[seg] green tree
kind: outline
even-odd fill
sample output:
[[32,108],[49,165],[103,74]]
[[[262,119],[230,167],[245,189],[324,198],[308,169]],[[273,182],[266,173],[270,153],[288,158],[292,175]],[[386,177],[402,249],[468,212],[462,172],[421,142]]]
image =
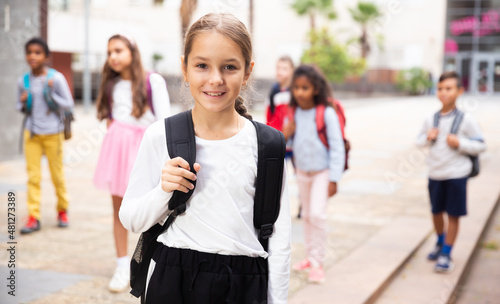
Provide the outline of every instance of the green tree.
[[162,54],[156,53],[155,52],[152,56],[153,64],[153,71],[157,71],[157,66],[160,61],[164,58]]
[[316,17],[318,13],[324,16],[329,19],[335,19],[336,15],[335,11],[333,7],[333,0],[295,0],[293,4],[292,3],[292,8],[296,11],[298,15],[302,16],[304,15],[308,15],[310,19],[310,30],[315,32],[316,28]]
[[406,92],[411,95],[417,95],[425,93],[426,90],[432,87],[432,82],[429,78],[429,73],[421,68],[412,68],[412,69],[400,71],[397,76],[396,80],[396,84],[399,89]]
[[314,63],[321,69],[330,82],[340,82],[344,81],[345,77],[351,75],[359,75],[364,71],[365,65],[365,60],[361,58],[351,58],[347,52],[346,47],[336,42],[333,37],[332,38],[325,27],[321,30],[317,31],[311,31],[310,36],[311,45],[309,49],[305,50],[301,59],[301,63]]
[[382,15],[381,11],[375,4],[367,2],[359,2],[355,8],[350,8],[349,10],[353,19],[361,26],[361,35],[358,39],[360,44],[361,50],[361,57],[366,58],[371,50],[368,30],[370,25],[374,24]]

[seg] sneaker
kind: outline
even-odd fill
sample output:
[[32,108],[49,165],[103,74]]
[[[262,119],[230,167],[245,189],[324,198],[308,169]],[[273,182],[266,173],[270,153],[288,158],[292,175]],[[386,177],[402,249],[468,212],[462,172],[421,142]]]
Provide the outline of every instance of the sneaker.
[[321,266],[319,267],[311,268],[309,273],[308,280],[311,283],[317,284],[321,284],[324,283],[325,279],[325,276],[323,268]]
[[431,261],[436,261],[438,258],[440,254],[443,247],[443,245],[441,244],[436,244],[433,250],[428,254],[427,259]]
[[454,264],[452,260],[451,259],[450,255],[446,254],[440,254],[437,260],[437,263],[434,269],[436,272],[447,273],[452,271],[454,267]]
[[118,293],[124,291],[131,286],[129,285],[130,275],[130,270],[128,266],[120,266],[115,269],[115,270],[114,274],[108,285],[109,292],[110,291],[114,293]]
[[21,230],[21,234],[27,234],[40,230],[40,224],[39,220],[38,220],[32,216],[29,216],[27,222],[23,228]]
[[68,227],[69,223],[66,211],[59,211],[58,214],[58,227],[60,227],[64,228]]
[[303,260],[302,261],[297,263],[292,266],[293,270],[298,271],[308,270],[308,269],[312,267],[310,260],[307,258]]

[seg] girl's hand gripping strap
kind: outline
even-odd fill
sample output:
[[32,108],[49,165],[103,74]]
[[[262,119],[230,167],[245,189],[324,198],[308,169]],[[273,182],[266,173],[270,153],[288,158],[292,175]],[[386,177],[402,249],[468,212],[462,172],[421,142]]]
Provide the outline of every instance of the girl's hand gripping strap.
[[[195,137],[191,111],[189,110],[175,115],[165,119],[165,127],[167,147],[170,158],[181,157],[189,163],[190,171],[196,174],[194,168],[194,164],[196,160],[196,150]],[[169,209],[174,211],[172,213],[181,214],[185,211],[187,201],[194,191],[194,189],[186,193],[179,191],[175,191],[169,203]],[[189,181],[195,186],[196,186],[196,181]]]

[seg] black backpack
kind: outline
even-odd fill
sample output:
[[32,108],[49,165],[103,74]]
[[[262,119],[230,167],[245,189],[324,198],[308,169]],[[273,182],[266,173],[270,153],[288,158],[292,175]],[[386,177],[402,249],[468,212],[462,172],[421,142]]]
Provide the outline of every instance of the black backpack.
[[[286,143],[283,134],[271,127],[251,120],[256,129],[258,141],[258,159],[256,185],[254,201],[254,226],[259,232],[259,240],[265,250],[268,251],[268,240],[274,230],[274,224],[279,214],[281,197],[285,148]],[[193,193],[194,189],[186,193],[175,190],[168,204],[169,209],[173,210],[163,225],[156,224],[140,236],[131,262],[130,283],[132,289],[130,293],[136,297],[140,297],[143,302],[146,286],[147,276],[150,262],[159,243],[155,239],[171,225],[177,216],[186,211],[186,203]],[[196,146],[191,111],[186,111],[164,119],[168,152],[171,159],[180,156],[188,162],[192,172],[196,173],[193,168],[196,158]],[[196,186],[196,181],[191,182]]]
[[[458,129],[462,121],[464,116],[464,112],[460,111],[461,110],[456,109],[456,115],[453,121],[451,129],[450,134],[454,134],[456,135],[458,131]],[[478,175],[480,170],[479,159],[478,155],[468,155],[471,160],[472,164],[472,169],[468,177],[474,177]],[[434,118],[433,125],[436,129],[437,128],[439,124],[440,115],[440,111],[439,111],[435,113]]]

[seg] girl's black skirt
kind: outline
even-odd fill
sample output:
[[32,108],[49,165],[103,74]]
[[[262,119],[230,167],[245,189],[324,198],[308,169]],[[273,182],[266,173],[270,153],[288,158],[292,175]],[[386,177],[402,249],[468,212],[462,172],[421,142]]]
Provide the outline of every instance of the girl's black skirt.
[[178,304],[186,303],[207,304],[235,303],[240,304],[267,304],[268,274],[268,264],[266,259],[259,257],[255,258],[246,256],[234,256],[206,253],[193,250],[173,248],[160,244],[154,254],[153,259],[156,264],[148,285],[145,302],[147,304],[169,303]]

